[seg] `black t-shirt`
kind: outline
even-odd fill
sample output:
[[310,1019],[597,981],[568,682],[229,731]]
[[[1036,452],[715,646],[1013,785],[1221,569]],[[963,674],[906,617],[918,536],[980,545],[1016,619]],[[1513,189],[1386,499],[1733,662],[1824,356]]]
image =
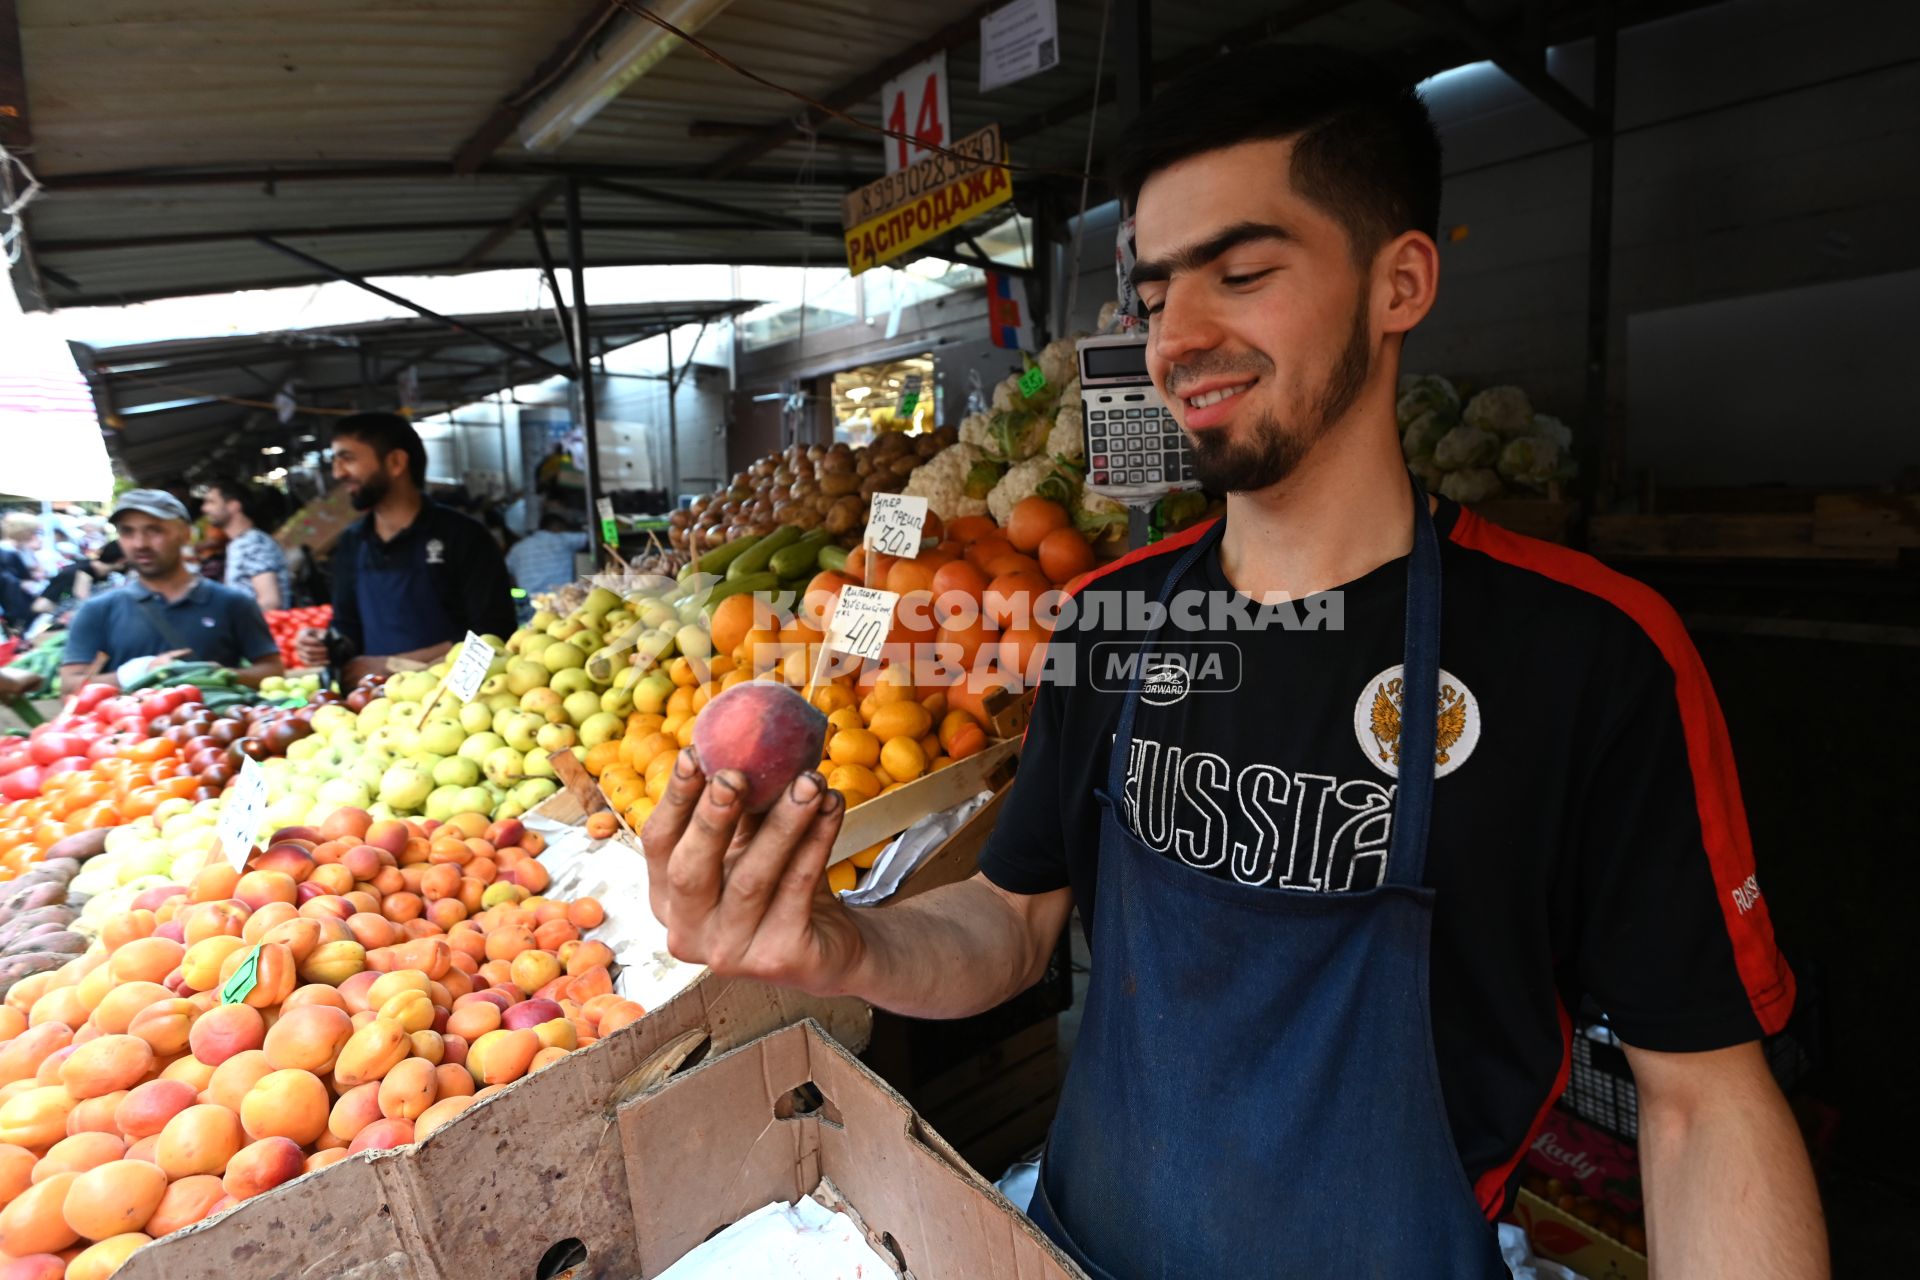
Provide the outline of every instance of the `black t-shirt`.
[[[1784,1025],[1795,990],[1760,896],[1726,728],[1705,672],[1676,614],[1652,591],[1581,554],[1512,534],[1444,501],[1434,517],[1442,542],[1443,604],[1437,777],[1425,882],[1436,891],[1429,990],[1438,1070],[1457,1149],[1483,1208],[1498,1213],[1518,1162],[1568,1073],[1570,1011],[1592,995],[1626,1043],[1659,1051],[1698,1051],[1751,1041]],[[1150,660],[1121,807],[1136,836],[1198,873],[1309,891],[1367,890],[1380,882],[1390,839],[1407,560],[1391,561],[1342,589],[1280,608],[1235,611],[1216,548],[1198,560],[1180,589],[1212,594],[1185,614],[1205,626],[1162,630]],[[1077,616],[1055,636],[1014,788],[980,863],[992,882],[1019,894],[1071,888],[1090,937],[1097,931],[1098,786],[1104,784],[1130,654],[1137,653],[1146,619],[1109,606],[1151,601],[1194,530],[1121,559],[1081,591]]]
[[[371,513],[342,531],[329,559],[334,626],[361,653],[406,652],[444,642],[460,642],[468,631],[505,637],[516,627],[509,575],[500,548],[480,522],[427,498],[415,520],[386,543],[379,540]],[[378,568],[394,587],[361,593],[362,564]]]

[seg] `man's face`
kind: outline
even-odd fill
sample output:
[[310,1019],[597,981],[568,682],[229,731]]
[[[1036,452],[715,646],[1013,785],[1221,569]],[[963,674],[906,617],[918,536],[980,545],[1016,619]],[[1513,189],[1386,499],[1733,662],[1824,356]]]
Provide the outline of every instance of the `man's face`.
[[1355,263],[1344,226],[1293,190],[1289,177],[1292,139],[1241,143],[1183,160],[1151,176],[1136,201],[1136,282],[1149,317],[1148,370],[1191,441],[1201,483],[1217,491],[1249,492],[1269,487],[1285,478],[1318,441],[1338,426],[1360,394],[1375,364],[1367,276]]
[[389,494],[394,476],[394,462],[403,472],[406,465],[406,453],[396,450],[383,457],[372,444],[352,437],[342,436],[334,439],[332,471],[334,478],[345,486],[351,503],[356,510],[367,511],[378,505]]
[[202,513],[211,524],[217,527],[224,527],[238,510],[238,504],[228,501],[218,489],[209,490],[202,503]]
[[177,570],[181,562],[181,553],[190,535],[190,528],[185,521],[162,519],[143,512],[127,511],[115,518],[114,527],[129,561],[142,579],[163,579]]

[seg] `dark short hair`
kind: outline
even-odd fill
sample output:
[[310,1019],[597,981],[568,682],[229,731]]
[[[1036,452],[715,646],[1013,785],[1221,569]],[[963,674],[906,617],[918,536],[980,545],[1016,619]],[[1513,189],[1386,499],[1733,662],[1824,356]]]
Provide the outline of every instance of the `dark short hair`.
[[1129,209],[1150,176],[1186,158],[1246,142],[1297,137],[1290,172],[1293,187],[1344,225],[1356,258],[1367,262],[1385,242],[1411,229],[1438,236],[1442,148],[1424,103],[1414,88],[1358,55],[1320,46],[1256,45],[1202,64],[1155,98],[1124,132],[1114,158],[1115,180]]
[[548,511],[543,513],[538,527],[543,530],[563,532],[568,531],[571,527],[571,521],[565,514],[557,511]]
[[332,440],[347,437],[358,440],[372,447],[383,460],[391,452],[402,451],[407,454],[411,479],[416,487],[424,490],[427,459],[425,446],[411,422],[401,415],[383,412],[358,413],[341,419],[332,430]]
[[206,488],[211,492],[217,492],[225,501],[239,504],[250,519],[253,513],[254,494],[252,488],[244,482],[230,476],[219,476],[210,480]]

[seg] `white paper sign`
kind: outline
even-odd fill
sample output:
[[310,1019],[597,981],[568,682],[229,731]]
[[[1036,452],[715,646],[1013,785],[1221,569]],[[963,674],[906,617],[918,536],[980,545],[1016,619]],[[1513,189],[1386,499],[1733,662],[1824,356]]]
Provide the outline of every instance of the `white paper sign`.
[[895,137],[883,137],[887,173],[894,173],[932,154],[925,146],[949,146],[947,72],[946,52],[942,51],[884,83],[880,99],[883,126],[894,133],[909,135],[914,142]]
[[827,644],[831,650],[859,657],[864,660],[879,660],[891,627],[893,612],[899,597],[896,593],[856,586],[846,586],[841,591],[828,628]]
[[240,774],[224,794],[217,832],[218,843],[238,870],[244,871],[267,804],[267,777],[257,762],[249,758],[243,764]]
[[928,498],[889,493],[878,493],[872,496],[866,535],[866,544],[870,550],[881,554],[903,558],[917,558],[921,551],[924,526],[928,510]]
[[462,645],[460,656],[449,671],[446,681],[448,691],[463,702],[471,700],[478,692],[496,655],[493,649],[481,638],[469,631]]
[[981,19],[980,91],[984,93],[1057,66],[1060,61],[1055,0],[1014,0]]
[[597,500],[596,505],[598,516],[601,521],[615,520],[615,511],[611,497],[602,497]]

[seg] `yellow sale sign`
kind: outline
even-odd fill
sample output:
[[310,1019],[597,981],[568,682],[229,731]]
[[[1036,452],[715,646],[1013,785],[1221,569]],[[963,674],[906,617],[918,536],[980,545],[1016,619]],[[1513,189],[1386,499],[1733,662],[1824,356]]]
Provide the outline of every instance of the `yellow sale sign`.
[[896,258],[1012,198],[1009,170],[996,166],[982,169],[913,198],[901,206],[845,230],[845,237],[850,273],[855,275]]

